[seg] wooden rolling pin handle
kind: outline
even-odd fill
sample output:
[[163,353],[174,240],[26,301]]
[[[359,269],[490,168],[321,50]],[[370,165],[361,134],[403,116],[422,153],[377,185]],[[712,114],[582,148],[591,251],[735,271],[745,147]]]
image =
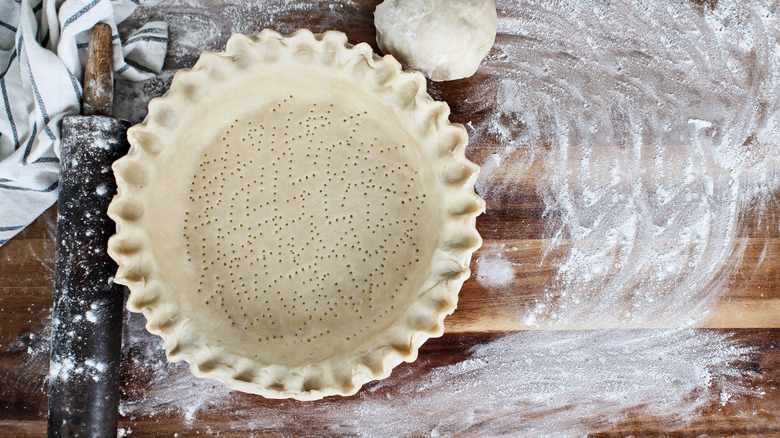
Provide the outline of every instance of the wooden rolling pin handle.
[[111,27],[104,23],[98,23],[91,29],[84,78],[83,115],[94,115],[111,116],[113,104],[113,71],[112,64],[113,52]]

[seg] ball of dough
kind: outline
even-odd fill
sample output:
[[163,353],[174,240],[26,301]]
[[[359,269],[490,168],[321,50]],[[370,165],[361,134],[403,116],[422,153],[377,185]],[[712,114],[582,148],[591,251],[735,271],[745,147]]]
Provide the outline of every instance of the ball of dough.
[[391,54],[410,67],[421,71],[433,81],[444,81],[464,78],[473,75],[494,42],[497,29],[497,16],[495,6],[492,0],[386,0],[376,8],[375,17],[378,44],[383,52]]

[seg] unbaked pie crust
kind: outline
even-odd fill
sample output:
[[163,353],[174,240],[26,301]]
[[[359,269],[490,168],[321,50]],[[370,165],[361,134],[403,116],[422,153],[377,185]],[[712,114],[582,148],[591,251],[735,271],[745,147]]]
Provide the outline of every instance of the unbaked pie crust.
[[422,74],[404,71],[390,55],[379,59],[367,44],[350,45],[342,32],[315,34],[303,29],[288,37],[266,29],[257,36],[233,35],[222,53],[204,52],[194,67],[177,73],[166,96],[150,101],[148,119],[127,132],[133,150],[113,166],[119,189],[108,211],[119,229],[109,242],[109,253],[120,265],[115,280],[131,289],[127,307],[146,316],[148,331],[163,336],[170,361],[188,360],[195,376],[220,378],[231,388],[272,398],[319,399],[328,395],[352,395],[367,381],[385,378],[401,361],[412,362],[425,339],[442,335],[444,317],[455,310],[458,292],[469,273],[470,255],[482,244],[474,223],[485,204],[472,190],[479,168],[464,157],[467,134],[461,125],[448,123],[449,107],[428,97]]

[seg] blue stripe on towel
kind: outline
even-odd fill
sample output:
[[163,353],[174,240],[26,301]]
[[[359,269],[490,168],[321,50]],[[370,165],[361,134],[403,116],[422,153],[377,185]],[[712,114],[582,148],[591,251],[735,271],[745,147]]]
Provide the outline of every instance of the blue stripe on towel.
[[44,193],[50,192],[54,190],[58,187],[58,181],[56,181],[51,185],[44,189],[35,189],[23,187],[11,186],[4,184],[0,184],[0,189],[3,189],[19,191],[28,191]]
[[102,0],[94,0],[88,4],[78,11],[64,22],[62,26],[62,30],[63,30],[98,4]]
[[13,117],[7,93],[4,77],[0,77],[0,91],[2,92],[2,96],[8,120],[11,127],[14,143],[14,148],[15,150],[19,148],[19,141],[18,134]]
[[28,164],[28,158],[32,148],[34,141],[35,137],[37,134],[37,123],[33,124],[33,129],[28,140],[23,157],[22,162],[23,166]]

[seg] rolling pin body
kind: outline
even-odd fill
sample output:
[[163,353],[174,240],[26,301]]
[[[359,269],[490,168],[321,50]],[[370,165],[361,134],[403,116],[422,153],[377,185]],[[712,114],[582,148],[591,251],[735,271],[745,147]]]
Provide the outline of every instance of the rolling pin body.
[[107,239],[115,233],[115,224],[106,216],[107,207],[116,191],[116,185],[110,165],[130,148],[126,139],[127,122],[101,116],[71,116],[64,119],[63,125],[57,231],[57,269],[55,281],[50,379],[48,431],[50,437],[116,437],[118,406],[124,288],[112,282],[117,266],[106,254]]

